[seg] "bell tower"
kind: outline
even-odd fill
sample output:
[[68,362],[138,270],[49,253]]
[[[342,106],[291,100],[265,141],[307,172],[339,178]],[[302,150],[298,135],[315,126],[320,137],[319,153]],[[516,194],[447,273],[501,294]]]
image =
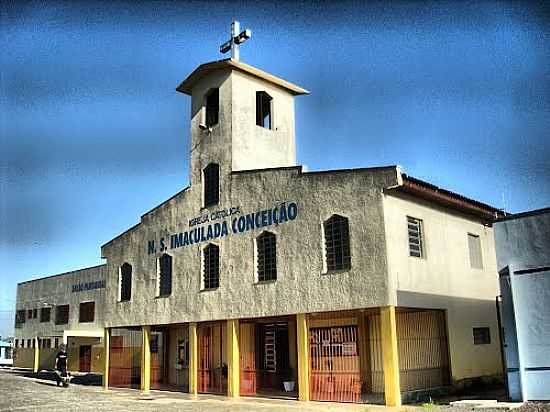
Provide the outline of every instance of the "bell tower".
[[220,182],[233,171],[292,166],[296,166],[295,131],[294,96],[308,94],[307,90],[240,61],[238,47],[252,35],[249,29],[239,33],[238,21],[232,24],[231,38],[219,48],[223,53],[231,50],[233,58],[202,64],[177,87],[177,91],[191,96],[191,168],[190,179],[192,185],[200,184],[206,167],[211,164],[219,164]]

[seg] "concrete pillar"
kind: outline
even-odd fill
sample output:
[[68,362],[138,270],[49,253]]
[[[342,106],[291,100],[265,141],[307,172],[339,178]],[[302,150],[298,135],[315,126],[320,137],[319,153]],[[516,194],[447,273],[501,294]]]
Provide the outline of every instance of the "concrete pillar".
[[197,395],[198,391],[198,348],[197,323],[190,323],[189,326],[189,386],[189,394],[195,396]]
[[239,342],[239,320],[228,320],[226,329],[227,337],[227,350],[228,372],[228,396],[231,397],[236,398],[240,396],[240,365]]
[[34,357],[33,368],[33,372],[36,373],[39,371],[40,359],[40,350],[39,345],[40,341],[38,337],[34,337]]
[[110,353],[110,331],[107,327],[104,330],[104,357],[103,380],[103,387],[106,391],[109,386],[109,365],[110,357],[109,359]]
[[150,338],[151,330],[150,326],[142,326],[142,337],[141,360],[141,391],[146,394],[150,392],[150,383],[151,377],[150,373],[151,363],[150,342]]
[[298,363],[298,397],[300,401],[309,401],[310,397],[309,384],[309,353],[308,330],[308,323],[307,314],[297,314],[297,341]]
[[396,318],[394,306],[380,307],[382,345],[384,378],[385,402],[387,406],[397,407],[401,406],[400,380],[398,355],[397,336]]

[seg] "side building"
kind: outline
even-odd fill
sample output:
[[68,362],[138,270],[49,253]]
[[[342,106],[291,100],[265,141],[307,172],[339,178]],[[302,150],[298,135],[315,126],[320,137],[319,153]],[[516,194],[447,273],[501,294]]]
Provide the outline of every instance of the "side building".
[[[99,329],[104,328],[104,386],[133,387],[143,390],[162,389],[241,396],[282,396],[300,399],[345,402],[382,402],[395,406],[429,391],[461,384],[477,377],[499,377],[502,371],[495,297],[499,293],[492,221],[501,214],[497,209],[406,175],[396,166],[305,173],[296,163],[294,97],[308,93],[305,89],[241,62],[229,59],[200,65],[176,90],[191,97],[191,137],[190,186],[143,215],[139,223],[100,247],[105,285]],[[24,306],[18,294],[18,308]]]
[[103,311],[106,283],[104,265],[92,267],[17,284],[17,294],[14,349],[14,366],[32,368],[36,371],[44,369],[53,369],[56,355],[60,344],[66,344],[68,355],[68,369],[72,371],[93,372],[102,372],[104,361],[103,339],[104,323]]
[[495,223],[495,233],[500,281],[501,298],[500,309],[504,339],[504,351],[509,395],[514,400],[550,400],[550,208],[537,210],[503,217]]

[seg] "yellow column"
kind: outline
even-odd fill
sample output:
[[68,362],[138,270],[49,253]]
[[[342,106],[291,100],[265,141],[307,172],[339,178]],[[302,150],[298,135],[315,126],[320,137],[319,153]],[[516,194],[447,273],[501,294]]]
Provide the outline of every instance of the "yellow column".
[[141,372],[141,391],[147,394],[150,390],[150,369],[151,365],[150,342],[150,326],[142,326],[142,341]]
[[227,337],[227,349],[228,371],[228,396],[235,398],[240,396],[240,365],[239,342],[239,320],[228,320],[226,329]]
[[39,343],[39,339],[37,336],[34,340],[35,345],[34,346],[34,356],[33,369],[34,373],[37,373],[39,370],[40,354]]
[[197,323],[190,323],[189,326],[189,386],[189,395],[197,395],[198,391],[198,354],[197,331]]
[[110,357],[109,359],[110,351],[110,331],[107,327],[104,330],[104,357],[103,380],[103,387],[106,391],[109,386],[109,365]]
[[395,309],[394,305],[380,308],[382,345],[385,392],[385,400],[386,406],[396,407],[401,406],[400,379],[399,370],[396,320]]
[[298,397],[300,401],[309,401],[310,397],[309,384],[309,353],[308,330],[308,322],[306,314],[297,314],[297,339],[298,361]]

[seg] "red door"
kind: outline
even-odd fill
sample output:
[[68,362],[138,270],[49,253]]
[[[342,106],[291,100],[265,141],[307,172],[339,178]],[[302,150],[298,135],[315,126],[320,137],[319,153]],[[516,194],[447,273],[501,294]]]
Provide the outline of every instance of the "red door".
[[79,366],[79,371],[84,372],[90,372],[91,364],[91,345],[81,345],[80,348],[79,361],[80,359]]

